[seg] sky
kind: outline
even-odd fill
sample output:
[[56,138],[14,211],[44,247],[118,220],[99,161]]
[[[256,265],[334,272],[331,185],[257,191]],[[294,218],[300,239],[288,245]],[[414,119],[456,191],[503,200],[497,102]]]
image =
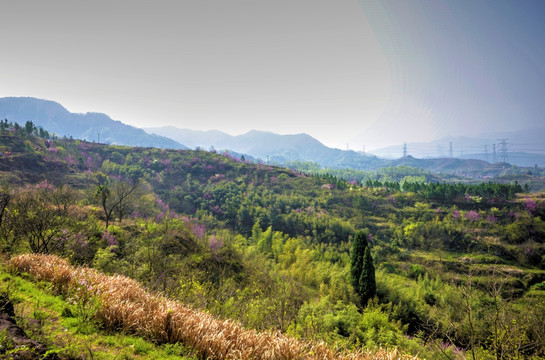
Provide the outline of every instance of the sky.
[[463,0],[158,0],[93,0],[0,0],[0,96],[28,96],[57,101],[73,112],[102,112],[117,120],[139,127],[173,126],[199,130],[217,129],[235,135],[254,129],[286,134],[306,132],[331,147],[371,150],[390,145],[434,140],[442,137],[506,131],[545,126],[545,21],[545,0]]

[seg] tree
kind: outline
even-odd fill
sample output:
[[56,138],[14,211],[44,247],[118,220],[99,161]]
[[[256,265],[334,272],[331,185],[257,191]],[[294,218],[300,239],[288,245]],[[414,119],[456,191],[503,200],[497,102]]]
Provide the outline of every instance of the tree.
[[19,239],[15,236],[13,234],[15,228],[13,218],[13,212],[9,209],[14,196],[14,191],[8,182],[2,182],[0,185],[0,251],[12,252]]
[[352,246],[351,261],[351,282],[355,291],[358,292],[360,278],[363,270],[363,257],[366,249],[368,245],[368,240],[367,242],[368,235],[366,231],[361,230],[356,232],[353,242]]
[[136,182],[131,181],[131,182],[118,181],[114,182],[112,189],[113,191],[113,195],[114,207],[114,211],[120,223],[125,216],[129,214],[133,211],[136,198],[142,193],[139,191],[141,188],[139,180],[134,181]]
[[133,199],[133,196],[140,185],[140,180],[136,178],[131,179],[130,182],[126,182],[120,179],[111,179],[105,174],[101,172],[96,174],[92,181],[96,184],[94,198],[101,206],[104,212],[105,218],[105,228],[107,229],[110,223],[114,218],[114,214],[118,215],[120,222],[128,211]]
[[365,306],[369,300],[375,296],[376,292],[376,288],[375,271],[368,243],[368,232],[359,230],[361,231],[356,232],[353,242],[351,258],[351,281],[354,289],[361,299],[361,305]]
[[33,186],[29,185],[19,190],[14,200],[13,209],[14,214],[13,219],[15,225],[14,232],[14,236],[27,240],[31,251],[35,253],[40,253],[47,254],[61,251],[65,245],[62,235],[62,233],[67,227],[71,220],[71,213],[74,197],[66,197],[63,201],[63,196],[59,195],[59,190],[46,181],[44,181]]
[[7,211],[9,203],[12,198],[12,192],[10,184],[6,182],[7,183],[4,183],[0,184],[0,226],[2,226],[4,217],[4,215]]
[[371,255],[369,246],[367,246],[363,257],[362,271],[359,280],[358,287],[357,291],[361,298],[362,306],[365,306],[369,300],[375,296],[376,292],[375,267],[374,269],[372,256]]
[[34,134],[37,130],[37,129],[33,122],[31,121],[27,121],[24,126],[24,131],[26,135],[30,136]]
[[270,253],[272,249],[273,232],[271,226],[269,226],[266,231],[262,233],[257,244],[258,249],[262,252],[266,253]]

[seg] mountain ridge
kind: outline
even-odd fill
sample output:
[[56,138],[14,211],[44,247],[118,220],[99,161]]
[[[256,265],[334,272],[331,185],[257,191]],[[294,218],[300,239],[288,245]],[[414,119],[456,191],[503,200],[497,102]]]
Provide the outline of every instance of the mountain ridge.
[[231,135],[218,130],[202,131],[198,130],[182,129],[172,126],[167,127],[145,128],[147,132],[169,137],[190,147],[209,148],[214,148],[218,150],[228,149],[240,153],[245,153],[257,158],[280,164],[295,160],[316,162],[326,167],[338,168],[343,167],[351,167],[365,169],[371,169],[385,165],[387,163],[375,156],[352,151],[345,151],[328,147],[307,133],[290,134],[282,135],[267,131],[255,130],[239,135]]
[[292,161],[313,162],[319,164],[325,168],[337,169],[348,168],[360,170],[374,170],[385,167],[403,165],[426,169],[436,173],[443,172],[454,174],[469,174],[473,177],[481,173],[495,176],[512,167],[508,164],[490,164],[483,159],[455,158],[444,157],[438,158],[416,158],[412,156],[401,157],[396,159],[384,159],[374,155],[348,150],[342,150],[328,147],[307,133],[282,135],[267,131],[255,130],[239,135],[230,135],[224,132],[217,130],[202,131],[198,130],[182,129],[172,126],[146,129],[146,131],[169,137],[177,141],[205,149],[212,148],[219,150],[227,149],[238,153],[247,154],[255,158],[282,165],[287,164]]
[[[236,156],[250,158],[263,162],[283,165],[293,161],[314,162],[324,167],[333,169],[350,168],[360,170],[374,170],[390,166],[407,165],[436,172],[461,173],[477,173],[483,171],[487,173],[493,168],[496,175],[511,167],[509,165],[498,168],[497,164],[489,165],[486,158],[478,156],[451,157],[429,158],[404,157],[397,159],[384,159],[372,154],[328,147],[310,135],[305,133],[283,135],[255,129],[240,135],[231,135],[219,130],[202,131],[198,130],[182,129],[172,126],[140,129],[112,119],[107,115],[99,112],[71,113],[59,103],[52,101],[27,97],[25,98],[9,97],[0,99],[0,119],[5,118],[23,124],[29,120],[51,132],[64,136],[112,144],[146,147],[171,148],[183,149],[198,148],[209,150],[226,150]],[[540,154],[532,154],[530,162],[521,166],[532,167],[536,164],[542,165]],[[520,158],[528,158],[528,154],[522,153],[512,157],[520,165]],[[412,145],[408,145],[408,154],[414,155],[412,151]],[[481,141],[473,138],[474,143]],[[545,154],[542,162],[545,166]],[[449,161],[458,158],[459,161]]]
[[29,97],[5,97],[0,99],[0,118],[23,124],[27,121],[32,121],[34,124],[58,135],[83,139],[90,141],[100,141],[108,144],[166,148],[188,148],[183,145],[169,138],[150,134],[141,129],[110,118],[107,114],[98,112],[72,113],[59,103],[54,101]]

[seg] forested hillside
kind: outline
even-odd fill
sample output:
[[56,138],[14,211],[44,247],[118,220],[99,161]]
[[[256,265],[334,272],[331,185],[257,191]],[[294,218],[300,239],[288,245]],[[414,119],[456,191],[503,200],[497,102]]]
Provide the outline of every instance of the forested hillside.
[[[274,332],[306,344],[325,342],[330,350],[345,354],[362,354],[366,349],[395,348],[401,353],[431,359],[539,358],[545,356],[545,323],[541,317],[545,310],[545,196],[541,193],[526,194],[524,183],[446,184],[417,171],[400,179],[371,178],[349,181],[324,173],[317,175],[266,165],[215,152],[112,146],[68,139],[49,140],[47,133],[28,124],[23,126],[4,125],[0,134],[0,247],[7,258],[24,253],[54,254],[65,258],[73,265],[85,265],[107,274],[118,274],[136,280],[149,290],[220,319],[230,319],[246,329]],[[94,324],[92,329],[137,334],[155,343],[165,342],[164,334],[141,333],[120,323],[108,323],[102,315],[105,304],[85,307],[85,320]]]

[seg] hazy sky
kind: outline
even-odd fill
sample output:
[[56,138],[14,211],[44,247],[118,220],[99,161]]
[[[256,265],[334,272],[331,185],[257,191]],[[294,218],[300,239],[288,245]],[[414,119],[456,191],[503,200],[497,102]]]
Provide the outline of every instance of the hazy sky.
[[147,1],[125,0],[92,1],[74,0],[0,0],[0,96],[31,96],[57,101],[73,112],[103,112],[115,119],[140,127],[168,125],[194,129],[219,129],[235,135],[256,129],[285,133],[307,132],[329,146],[359,149],[365,144],[367,149],[406,142],[425,141],[444,136],[545,126],[545,1],[413,0],[198,0]]

